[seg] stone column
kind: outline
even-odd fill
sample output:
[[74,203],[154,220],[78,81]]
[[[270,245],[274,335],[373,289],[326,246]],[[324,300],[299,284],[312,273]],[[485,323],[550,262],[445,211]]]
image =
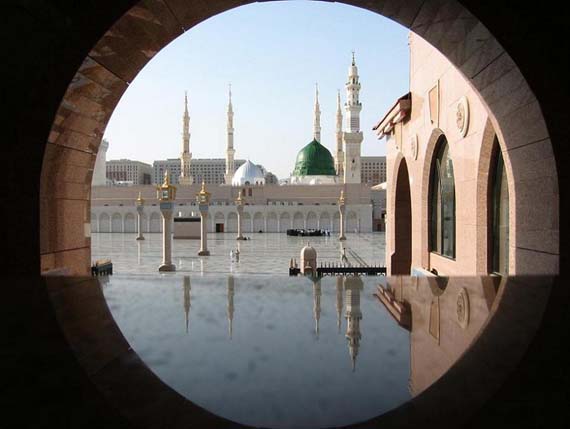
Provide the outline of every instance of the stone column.
[[142,233],[142,217],[144,209],[144,201],[141,196],[141,194],[139,191],[139,195],[136,203],[137,215],[137,224],[138,234],[136,238],[136,240],[143,240],[145,239]]
[[242,191],[240,190],[238,194],[238,196],[235,202],[238,216],[237,234],[236,240],[245,240],[245,239],[242,233],[242,220],[244,208],[243,203],[244,205],[244,200],[242,195]]
[[171,259],[172,237],[172,233],[171,229],[172,225],[172,202],[164,202],[160,204],[160,210],[162,215],[163,225],[163,258],[162,263],[159,267],[159,271],[164,272],[171,271],[175,271],[176,268]]
[[242,217],[244,208],[242,205],[238,205],[237,208],[238,217],[237,234],[238,234],[236,239],[239,240],[243,240],[245,239],[242,233]]
[[338,201],[340,215],[339,226],[340,231],[339,236],[339,240],[342,241],[346,240],[345,231],[345,221],[344,217],[346,208],[345,204],[344,191],[341,191],[341,195]]
[[199,256],[208,256],[211,254],[207,248],[207,238],[208,228],[207,224],[208,208],[209,208],[208,204],[199,204],[199,208],[201,220],[201,235],[200,250],[198,253]]
[[207,218],[210,199],[210,193],[206,191],[205,182],[202,182],[202,186],[200,192],[197,194],[196,199],[197,201],[201,219],[201,243],[200,250],[198,253],[199,256],[208,256],[211,254],[207,248],[207,235],[208,231]]
[[157,187],[157,198],[160,203],[160,209],[163,221],[163,259],[162,263],[159,267],[159,271],[162,272],[175,271],[176,267],[171,260],[172,234],[172,223],[173,201],[175,201],[176,193],[176,187],[170,184],[168,172],[166,170],[163,184]]

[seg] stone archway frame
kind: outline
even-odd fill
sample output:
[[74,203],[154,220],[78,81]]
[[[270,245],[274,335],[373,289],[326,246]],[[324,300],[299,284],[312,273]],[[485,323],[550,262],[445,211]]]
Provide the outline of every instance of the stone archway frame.
[[[85,232],[90,210],[90,186],[95,157],[106,125],[118,101],[130,82],[155,53],[187,29],[216,14],[251,1],[226,0],[196,1],[165,0],[140,2],[113,25],[95,45],[81,66],[64,94],[45,147],[40,186],[40,250],[42,266],[68,267],[73,274],[87,274],[90,260],[90,239]],[[344,2],[384,15],[413,30],[441,51],[459,70],[479,93],[491,113],[491,121],[504,147],[506,171],[516,187],[510,207],[523,218],[517,225],[517,268],[524,265],[526,272],[556,272],[558,268],[558,185],[556,169],[548,132],[538,101],[516,65],[483,24],[456,1],[387,0],[374,2],[353,0]],[[116,329],[108,323],[94,330],[91,321],[112,321],[112,317],[101,318],[92,305],[94,291],[98,294],[97,301],[104,306],[104,298],[97,288],[87,287],[94,279],[69,287],[53,288],[52,299],[61,303],[63,294],[83,293],[90,298],[89,307],[72,313],[90,317],[82,330],[71,324],[65,325],[68,342],[91,349],[74,348],[83,367],[108,400],[127,417],[145,428],[174,419],[182,425],[192,419],[202,419],[201,426],[228,424],[186,401],[165,385],[152,374]],[[427,398],[435,396],[441,402],[441,394],[426,393],[384,416],[382,421],[395,419],[400,413],[408,424],[414,421],[409,414],[415,414],[418,426],[426,421],[420,410],[427,409],[432,417],[433,405]],[[468,375],[476,373],[485,378],[493,371],[479,371],[477,353],[466,353],[458,364],[429,390],[437,390],[447,379],[473,381]],[[496,346],[500,347],[508,339],[520,334],[520,326],[541,321],[536,298],[527,311],[507,326],[513,327],[512,336],[498,328]],[[515,285],[506,289],[512,297],[504,306],[507,312],[529,301],[515,296],[527,288]],[[132,402],[122,390],[128,386],[144,394],[144,401]],[[492,349],[493,343],[480,341],[474,347]],[[100,348],[99,344],[108,344],[115,339],[119,346]],[[449,418],[465,418],[463,408]],[[67,299],[72,304],[86,303],[86,299]],[[79,338],[74,342],[70,337],[73,326]],[[86,332],[94,336],[92,341],[83,341]],[[175,418],[163,411],[179,410]],[[444,414],[455,408],[448,406],[440,411]],[[446,403],[453,404],[456,396],[451,396]],[[153,384],[144,383],[148,377],[153,377]],[[116,371],[122,365],[130,371]],[[512,357],[511,350],[507,350],[506,357]],[[536,228],[537,220],[544,228]]]
[[[421,180],[421,206],[420,230],[422,247],[421,250],[421,261],[422,267],[429,270],[430,266],[429,233],[429,196],[431,169],[437,143],[440,137],[446,134],[439,128],[434,128],[431,133],[426,145],[425,150],[422,154],[423,156],[423,162]],[[451,145],[448,145],[452,161],[453,155]],[[412,201],[415,199],[412,196]]]
[[[494,142],[496,133],[489,118],[484,128],[481,140],[481,144],[477,169],[477,213],[479,213],[477,220],[477,268],[477,273],[484,274],[489,273],[489,223],[490,217],[489,209],[491,186],[491,182],[493,175],[493,159],[495,150],[502,150],[500,140],[498,149],[494,147]],[[507,179],[509,191],[509,195],[512,195],[514,184],[512,180],[512,174],[505,161],[505,174],[507,174]],[[514,267],[514,249],[509,249],[509,271],[513,273]],[[509,216],[509,229],[513,230],[515,222],[513,218]],[[511,240],[510,245],[514,247],[514,240]],[[512,206],[512,199],[508,202]]]
[[[90,252],[90,237],[86,232],[90,209],[89,190],[97,152],[106,125],[121,96],[137,74],[157,52],[185,31],[213,15],[252,1],[224,0],[204,2],[184,2],[176,0],[133,2],[134,7],[122,16],[92,48],[69,85],[58,110],[46,145],[40,187],[40,250],[42,267],[67,267],[73,274],[85,274],[89,266]],[[516,273],[558,273],[559,246],[558,185],[557,170],[549,135],[538,101],[515,63],[484,25],[456,0],[422,2],[415,0],[384,1],[376,2],[351,0],[344,3],[364,8],[387,17],[410,29],[436,47],[458,70],[478,93],[489,112],[492,124],[504,145],[505,163],[513,181],[512,206],[516,229],[512,238],[516,244]]]
[[[390,253],[387,252],[385,256],[386,262],[387,272],[391,273],[391,261],[392,257],[395,253],[395,246],[396,242],[395,229],[396,196],[389,185],[387,188],[386,202],[387,206],[387,224],[388,224],[385,237],[386,243],[386,250],[390,250]],[[402,151],[398,151],[395,157],[392,170],[389,176],[393,183],[397,183],[402,162],[408,164],[405,156],[404,156]],[[413,220],[414,206],[414,196],[412,184],[410,182],[411,214],[412,212],[411,227],[412,238],[415,234],[414,227],[416,226]],[[414,244],[412,241],[412,266],[417,263],[414,259]],[[408,170],[408,179],[410,179],[409,174],[409,167]]]

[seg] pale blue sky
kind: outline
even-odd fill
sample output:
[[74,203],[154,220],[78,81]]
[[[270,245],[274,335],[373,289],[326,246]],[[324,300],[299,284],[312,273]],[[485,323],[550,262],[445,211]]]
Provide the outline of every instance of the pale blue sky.
[[377,140],[371,128],[393,103],[409,89],[409,63],[408,30],[381,16],[351,6],[311,1],[286,1],[254,4],[240,7],[214,17],[189,30],[158,53],[139,74],[127,90],[116,108],[105,132],[105,137],[110,143],[107,159],[130,158],[150,163],[154,160],[178,157],[180,153],[184,91],[188,89],[192,158],[221,158],[225,157],[227,90],[231,81],[233,96],[236,158],[248,159],[261,164],[281,178],[287,177],[293,169],[297,152],[312,139],[315,82],[319,83],[321,112],[322,142],[333,153],[335,145],[336,92],[340,89],[343,103],[345,98],[345,85],[352,52],[354,48],[362,86],[361,93],[361,126],[364,133],[362,155],[385,155],[385,142]]

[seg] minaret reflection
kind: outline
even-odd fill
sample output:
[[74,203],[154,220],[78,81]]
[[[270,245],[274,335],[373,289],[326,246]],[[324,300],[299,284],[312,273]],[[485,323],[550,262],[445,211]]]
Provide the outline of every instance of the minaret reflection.
[[190,303],[191,298],[190,293],[191,289],[190,278],[189,276],[184,276],[183,280],[184,300],[185,323],[186,329],[186,333],[188,333],[189,319],[189,313],[191,305],[191,301]]
[[343,277],[339,276],[336,279],[336,300],[337,320],[337,324],[338,332],[340,335],[341,329],[341,322],[343,303]]
[[313,314],[315,322],[315,333],[318,340],[319,336],[319,325],[321,310],[321,304],[320,302],[322,293],[321,290],[321,286],[320,279],[317,278],[313,278]]
[[363,283],[360,277],[354,276],[344,278],[344,285],[346,293],[346,306],[345,317],[347,320],[347,324],[346,337],[348,341],[349,352],[352,362],[352,368],[355,372],[356,360],[358,354],[361,336],[360,326],[360,322],[362,318],[362,313],[360,307],[360,294],[363,289]]
[[137,241],[137,262],[140,267],[141,264],[141,241]]
[[233,333],[233,327],[234,305],[234,292],[235,294],[234,285],[234,278],[231,274],[229,277],[228,275],[227,290],[227,310],[228,326],[228,330],[229,338],[232,339]]

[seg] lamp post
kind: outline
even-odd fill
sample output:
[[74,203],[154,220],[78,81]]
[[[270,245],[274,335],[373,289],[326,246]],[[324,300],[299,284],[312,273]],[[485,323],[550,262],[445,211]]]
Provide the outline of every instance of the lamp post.
[[201,241],[200,250],[198,253],[199,256],[208,256],[211,254],[207,248],[207,218],[210,199],[210,193],[206,191],[205,184],[203,180],[201,189],[199,193],[197,194],[196,199],[198,203],[201,220]]
[[244,200],[242,196],[242,190],[240,190],[237,198],[235,201],[237,211],[238,219],[237,231],[238,235],[236,239],[237,240],[245,240],[244,236],[242,234],[242,217],[244,209]]
[[144,209],[144,200],[141,195],[140,191],[137,199],[136,202],[137,217],[138,229],[138,234],[136,238],[136,240],[143,240],[145,239],[142,233],[142,217]]
[[341,194],[339,199],[338,201],[340,216],[340,226],[339,224],[340,229],[339,240],[342,241],[346,240],[345,231],[344,216],[346,207],[345,203],[344,190],[341,190]]
[[171,233],[173,204],[176,194],[176,187],[170,184],[168,173],[166,170],[164,177],[164,183],[157,187],[157,198],[160,203],[160,209],[163,221],[163,260],[158,270],[161,272],[175,271],[177,269],[171,260],[171,253],[172,237]]

